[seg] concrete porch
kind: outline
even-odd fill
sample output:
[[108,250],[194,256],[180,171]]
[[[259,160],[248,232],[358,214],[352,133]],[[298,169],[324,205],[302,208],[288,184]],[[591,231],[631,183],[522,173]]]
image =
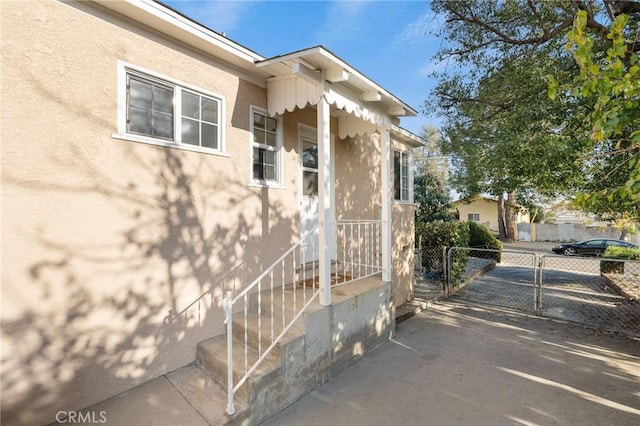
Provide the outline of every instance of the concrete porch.
[[[227,405],[226,380],[226,336],[222,335],[200,343],[196,362],[179,369],[81,411],[86,415],[105,416],[108,425],[133,424],[174,425],[179,424],[198,425],[241,424],[245,425],[258,424],[331,379],[391,338],[395,328],[395,308],[393,304],[391,284],[383,282],[379,274],[374,276],[332,288],[332,306],[324,307],[315,300],[295,326],[255,373],[240,389],[235,398],[236,414],[229,416],[224,412]],[[250,341],[255,345],[260,339],[255,335]],[[239,333],[245,333],[241,327],[236,327]]]

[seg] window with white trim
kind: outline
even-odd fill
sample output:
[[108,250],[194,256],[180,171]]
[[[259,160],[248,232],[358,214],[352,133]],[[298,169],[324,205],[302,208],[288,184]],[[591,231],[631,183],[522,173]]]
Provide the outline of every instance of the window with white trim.
[[411,164],[410,152],[394,150],[394,197],[396,201],[412,202],[412,197],[411,184],[412,180],[410,163]]
[[214,152],[222,152],[222,121],[223,99],[195,88],[140,70],[124,66],[125,86],[122,98],[124,103],[121,118],[124,122],[119,127],[121,135],[140,141],[168,146],[176,146],[192,150]]
[[265,111],[252,107],[251,112],[252,156],[252,182],[257,184],[278,185],[281,183],[281,128],[280,119],[269,117]]
[[469,213],[468,216],[468,221],[471,222],[478,222],[480,221],[480,217],[479,213]]

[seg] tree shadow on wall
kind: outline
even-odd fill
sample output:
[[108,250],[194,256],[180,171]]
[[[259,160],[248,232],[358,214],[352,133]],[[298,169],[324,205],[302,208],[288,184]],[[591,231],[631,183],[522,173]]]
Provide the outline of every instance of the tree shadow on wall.
[[379,136],[368,134],[364,136],[348,137],[342,140],[338,139],[335,144],[336,158],[336,212],[338,219],[379,220],[381,216],[381,201],[380,197],[381,189],[380,148]]
[[[95,203],[108,211],[104,215],[111,220],[98,232],[61,238],[43,228],[52,220],[37,224],[21,235],[34,249],[31,263],[2,286],[21,287],[28,291],[12,292],[16,309],[2,319],[2,419],[9,424],[29,424],[53,421],[57,411],[80,409],[192,361],[195,356],[195,343],[222,331],[221,300],[225,289],[242,287],[293,243],[280,236],[294,236],[295,222],[278,202],[268,200],[268,194],[229,177],[238,175],[217,170],[213,163],[224,161],[212,156],[110,140],[106,143],[121,144],[128,165],[135,164],[135,169],[108,170],[71,143],[70,151],[52,159],[51,164],[66,176],[72,170],[73,180],[44,175],[36,182],[25,180],[18,171],[6,170],[4,184],[31,198],[41,196],[50,200],[59,195],[61,200],[81,200],[68,208]],[[263,215],[268,215],[269,233],[254,223],[264,224]],[[79,223],[67,227],[84,233],[88,228]],[[77,214],[53,218],[62,221],[77,220]],[[47,216],[47,204],[42,204],[43,217]],[[202,293],[209,296],[192,304]]]

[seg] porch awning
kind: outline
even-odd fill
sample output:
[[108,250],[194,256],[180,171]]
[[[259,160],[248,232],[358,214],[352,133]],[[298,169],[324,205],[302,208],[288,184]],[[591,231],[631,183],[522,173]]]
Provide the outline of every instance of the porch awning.
[[394,122],[394,117],[418,115],[416,111],[352,67],[321,46],[320,46],[257,62],[256,66],[270,73],[272,77],[267,80],[267,102],[269,114],[273,115],[316,105],[322,96],[332,108],[332,115],[338,117],[338,136],[342,138],[372,132],[379,128],[390,129]]

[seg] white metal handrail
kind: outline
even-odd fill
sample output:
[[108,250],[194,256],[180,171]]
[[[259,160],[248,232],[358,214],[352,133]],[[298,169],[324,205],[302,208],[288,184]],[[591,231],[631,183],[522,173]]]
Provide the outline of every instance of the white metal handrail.
[[[209,304],[210,306],[214,304],[214,290],[216,287],[212,285],[209,289],[204,292],[197,298],[181,310],[179,313],[175,314],[171,312],[169,317],[165,318],[165,322],[170,320],[172,318],[187,317],[190,310],[195,307],[197,308],[196,313],[198,324],[201,323],[203,315],[201,306],[201,302],[209,295]],[[246,267],[246,263],[243,261],[232,268],[220,278],[215,280],[219,283],[222,283],[222,288],[228,287],[235,288],[236,283],[238,280],[237,274],[241,268]],[[229,286],[224,283],[230,282]]]
[[[264,271],[249,285],[234,297],[232,291],[226,292],[224,303],[227,342],[228,374],[227,379],[228,395],[227,414],[235,414],[234,395],[282,339],[309,306],[319,295],[321,290],[318,278],[319,266],[317,260],[304,264],[308,250],[313,250],[311,259],[317,259],[317,226],[316,226]],[[382,271],[382,261],[381,257],[382,243],[381,235],[383,222],[379,220],[343,220],[336,224],[335,230],[336,240],[336,248],[334,269],[332,273],[332,285],[337,286],[378,274]],[[244,373],[234,385],[233,364],[233,312],[238,303],[242,303],[242,318],[244,329],[244,336],[240,339],[245,348],[241,358],[244,364]],[[248,315],[250,311],[251,297],[257,300],[257,359],[249,361]],[[268,310],[268,315],[263,320],[263,304]],[[280,299],[281,307],[276,306],[276,296]],[[276,324],[276,314],[281,320],[281,324]],[[267,341],[263,346],[263,337]]]
[[337,248],[337,262],[341,270],[341,277],[338,272],[339,268],[335,268],[334,275],[335,285],[342,285],[357,280],[372,276],[382,272],[382,238],[381,234],[383,221],[379,220],[342,220],[336,224]]
[[[317,280],[318,262],[315,260],[306,265],[303,264],[308,250],[317,250],[316,240],[318,225],[279,258],[257,278],[237,295],[233,297],[233,292],[227,291],[224,301],[225,322],[227,329],[227,342],[228,374],[227,381],[228,395],[227,414],[235,414],[234,395],[289,330],[312,302],[318,297],[320,290]],[[244,373],[234,386],[233,367],[233,306],[240,302],[243,304],[244,346]],[[249,356],[248,317],[251,296],[257,298],[258,351],[256,360],[250,365]],[[266,304],[269,308],[269,316],[266,320],[268,337],[265,348],[263,348],[263,311],[263,297],[267,297]],[[279,292],[281,300],[280,312],[282,323],[276,328],[274,302]],[[286,300],[288,287],[291,286],[291,300]],[[287,309],[287,302],[291,302],[292,310]],[[267,293],[263,295],[263,286],[267,287]],[[312,258],[316,258],[314,251]]]

